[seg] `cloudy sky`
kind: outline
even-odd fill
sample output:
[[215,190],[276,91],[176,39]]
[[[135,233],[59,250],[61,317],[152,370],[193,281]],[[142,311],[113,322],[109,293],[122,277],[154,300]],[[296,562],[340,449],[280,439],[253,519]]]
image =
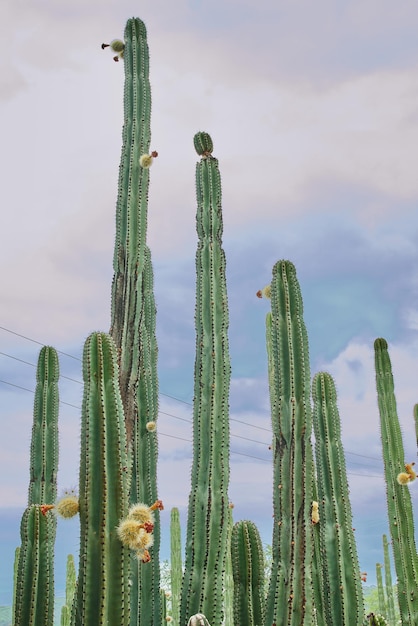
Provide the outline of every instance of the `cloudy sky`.
[[[272,265],[280,258],[295,263],[304,299],[312,372],[325,369],[335,376],[361,567],[375,580],[375,563],[382,560],[381,535],[388,531],[373,364],[373,340],[381,336],[389,341],[400,417],[405,438],[406,462],[417,458],[411,407],[418,401],[417,379],[418,317],[418,51],[416,2],[380,0],[327,1],[219,0],[70,1],[8,0],[0,5],[0,27],[3,43],[0,64],[1,201],[0,254],[2,258],[0,340],[0,545],[1,555],[0,604],[11,602],[12,553],[19,542],[19,520],[26,501],[35,367],[40,346],[48,343],[61,351],[61,389],[59,490],[77,484],[81,397],[80,355],[85,338],[93,330],[108,330],[118,168],[121,147],[123,70],[99,44],[122,36],[127,17],[140,16],[148,27],[153,101],[151,147],[160,153],[151,170],[148,241],[153,253],[158,319],[160,396],[159,490],[166,507],[162,557],[167,557],[169,509],[178,505],[184,524],[190,481],[194,346],[195,216],[193,135],[200,129],[211,133],[223,180],[224,246],[227,257],[232,368],[231,403],[231,498],[236,519],[256,520],[266,544],[272,541],[272,467],[268,448],[271,436],[264,330],[268,302],[256,299],[255,292],[270,281]],[[58,587],[62,589],[65,554],[77,550],[77,522],[60,529]],[[410,486],[415,503],[418,486]]]

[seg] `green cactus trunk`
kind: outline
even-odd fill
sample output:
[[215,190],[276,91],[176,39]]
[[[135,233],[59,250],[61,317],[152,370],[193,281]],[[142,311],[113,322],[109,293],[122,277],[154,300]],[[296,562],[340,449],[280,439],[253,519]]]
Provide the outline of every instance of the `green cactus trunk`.
[[[123,55],[125,71],[123,142],[119,177],[114,258],[114,275],[112,289],[112,319],[110,332],[119,351],[121,395],[124,407],[132,475],[130,503],[143,502],[150,505],[157,499],[157,463],[158,449],[156,432],[147,429],[147,424],[157,421],[158,410],[157,346],[155,329],[156,311],[153,290],[153,275],[150,251],[146,244],[148,203],[149,169],[140,165],[140,157],[149,152],[150,140],[151,89],[149,79],[149,55],[145,25],[138,19],[129,19],[125,29],[125,46]],[[160,538],[159,511],[156,510],[152,561],[144,567],[136,558],[131,561],[131,626],[152,626],[160,621],[161,611],[159,588],[160,584],[159,556]]]
[[15,603],[14,626],[53,626],[54,620],[54,586],[53,555],[56,527],[56,520],[54,514],[49,511],[44,514],[39,504],[31,504],[26,508],[21,520],[21,544],[16,584],[16,598]]
[[264,560],[262,544],[258,530],[254,522],[243,520],[238,522],[233,526],[231,540],[231,550],[234,585],[234,619],[231,623],[243,626],[263,626],[265,606],[264,595]]
[[30,458],[30,481],[28,499],[28,504],[52,504],[56,501],[57,487],[58,455],[58,422],[59,394],[58,390],[59,368],[57,351],[53,347],[44,346],[40,352],[38,360],[36,378],[37,382],[35,391],[34,412]]
[[28,507],[23,514],[21,524],[21,533],[22,543],[19,555],[14,603],[14,626],[52,625],[54,610],[54,550],[56,531],[56,517],[49,512],[40,510],[42,505],[54,505],[56,498],[57,488],[58,452],[58,418],[59,396],[58,390],[59,368],[57,351],[53,347],[44,346],[39,353],[37,368],[30,457],[30,480],[28,492]]
[[76,587],[76,572],[75,567],[74,558],[71,554],[67,556],[66,573],[66,596],[65,603],[62,607],[61,612],[61,626],[70,626],[71,622],[71,609],[74,598]]
[[397,413],[392,371],[387,342],[382,338],[377,338],[374,344],[375,354],[376,382],[381,426],[381,436],[384,462],[388,509],[389,525],[393,546],[394,559],[397,578],[398,600],[402,622],[404,626],[416,626],[418,622],[418,560],[414,536],[413,510],[408,486],[399,484],[397,480],[398,475],[405,471],[405,459],[401,431]]
[[172,609],[171,614],[173,622],[173,626],[179,626],[182,572],[181,541],[181,532],[179,512],[178,508],[174,507],[171,511],[170,530],[170,541],[171,555],[170,564],[171,568],[170,572],[171,582],[171,601]]
[[234,623],[234,588],[233,571],[231,549],[231,542],[232,530],[234,525],[233,516],[233,506],[230,504],[228,512],[228,524],[227,547],[227,551],[225,563],[224,580],[224,622],[225,626],[232,626]]
[[386,612],[380,611],[387,616],[389,623],[394,624],[396,619],[396,614],[392,580],[390,559],[389,554],[389,545],[388,540],[386,535],[384,534],[382,538],[383,542],[384,561],[385,577],[386,603],[387,608]]
[[307,334],[303,318],[303,307],[301,293],[294,266],[288,261],[279,261],[274,267],[271,287],[272,313],[267,319],[267,344],[269,364],[270,395],[272,412],[274,471],[273,504],[274,518],[272,549],[273,562],[266,608],[266,624],[280,626],[298,626],[314,624],[312,569],[313,548],[310,510],[313,497],[313,463],[311,442],[312,418],[310,404],[310,375]]
[[337,397],[333,379],[328,373],[320,372],[313,377],[312,392],[314,404],[313,420],[316,446],[316,459],[319,509],[319,522],[322,568],[323,591],[322,595],[327,623],[342,626],[359,626],[364,621],[364,604],[359,565],[354,535],[345,460],[341,439],[340,419],[337,406]]
[[378,606],[380,614],[387,615],[387,608],[386,604],[384,591],[383,586],[382,571],[382,566],[379,562],[376,565],[376,578],[378,597]]
[[217,158],[205,154],[197,164],[196,173],[197,206],[197,231],[199,239],[196,257],[196,347],[193,432],[193,464],[187,528],[185,568],[183,580],[180,625],[185,626],[191,614],[203,613],[212,626],[220,626],[223,618],[223,574],[227,548],[228,517],[229,447],[229,403],[230,363],[228,341],[228,310],[225,271],[225,257],[221,242],[222,233],[221,184]]
[[72,626],[103,626],[113,624],[120,626],[129,626],[129,560],[128,549],[123,547],[117,535],[116,529],[121,519],[127,515],[128,509],[129,479],[124,416],[119,387],[116,347],[110,336],[104,333],[91,333],[84,346],[83,361],[84,396],[83,395],[79,493],[80,515],[80,541],[79,572],[72,614]]

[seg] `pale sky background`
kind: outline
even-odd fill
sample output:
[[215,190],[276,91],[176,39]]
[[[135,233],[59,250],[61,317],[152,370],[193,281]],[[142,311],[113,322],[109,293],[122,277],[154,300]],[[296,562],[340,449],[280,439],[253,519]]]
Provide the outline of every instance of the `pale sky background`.
[[[418,211],[418,37],[418,4],[414,1],[237,0],[185,1],[9,0],[0,4],[0,129],[2,150],[0,252],[2,265],[0,339],[0,605],[11,602],[12,557],[19,540],[19,522],[27,497],[33,394],[37,356],[43,343],[61,350],[61,386],[59,490],[77,484],[81,391],[80,355],[85,338],[93,330],[108,330],[116,197],[123,117],[123,65],[114,63],[110,52],[100,50],[101,43],[122,37],[127,17],[138,16],[146,22],[149,37],[152,93],[152,148],[160,153],[151,170],[148,241],[153,254],[158,318],[160,392],[159,491],[166,508],[163,514],[163,558],[167,558],[170,507],[181,508],[183,528],[190,484],[194,347],[195,252],[196,248],[193,135],[200,129],[211,133],[223,181],[224,243],[227,261],[232,369],[231,400],[231,493],[235,519],[252,519],[258,524],[264,543],[272,543],[272,468],[269,449],[271,434],[264,328],[268,302],[256,299],[255,292],[270,281],[272,265],[279,259],[288,258],[296,265],[304,299],[312,372],[325,369],[335,376],[361,568],[375,581],[375,564],[382,561],[382,534],[388,531],[373,360],[373,339],[382,336],[389,342],[407,462],[415,460],[417,452],[411,409],[418,400]],[[77,551],[77,522],[59,523],[57,591],[62,591],[65,554]],[[418,485],[410,486],[416,504]]]

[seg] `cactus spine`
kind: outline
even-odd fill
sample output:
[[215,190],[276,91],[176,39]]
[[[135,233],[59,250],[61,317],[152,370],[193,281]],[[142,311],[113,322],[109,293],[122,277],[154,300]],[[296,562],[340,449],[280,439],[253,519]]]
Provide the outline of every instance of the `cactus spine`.
[[364,605],[357,552],[352,525],[352,517],[345,460],[341,439],[340,419],[337,406],[337,397],[333,379],[328,373],[320,372],[314,376],[312,387],[314,406],[313,420],[316,445],[317,478],[318,486],[319,520],[322,567],[323,596],[326,623],[344,626],[358,626],[364,620]]
[[121,518],[127,516],[128,506],[129,482],[124,415],[119,386],[116,348],[110,336],[104,333],[92,333],[85,342],[83,357],[83,369],[84,391],[82,413],[79,498],[80,506],[80,550],[78,579],[72,614],[72,626],[92,626],[110,624],[129,626],[129,562],[128,549],[123,547],[117,535],[116,528]]
[[[153,275],[150,250],[146,244],[149,177],[149,169],[141,157],[148,155],[150,143],[151,92],[149,78],[149,55],[145,25],[138,19],[130,19],[127,23],[124,36],[125,42],[123,54],[125,73],[123,141],[119,176],[114,257],[114,275],[112,289],[112,309],[111,334],[119,351],[121,396],[124,405],[132,475],[130,503],[144,502],[150,505],[157,500],[157,434],[147,429],[147,424],[157,420],[158,410],[157,349],[155,330],[156,311],[153,290]],[[131,561],[131,626],[151,626],[160,621],[161,610],[159,588],[160,582],[159,559],[160,534],[159,511],[155,513],[153,559],[144,567],[136,558]]]
[[300,626],[314,623],[314,616],[311,563],[313,550],[311,528],[311,506],[313,490],[313,464],[311,442],[312,418],[310,404],[310,375],[307,334],[303,318],[303,303],[294,265],[288,261],[279,261],[274,265],[271,289],[271,318],[267,318],[267,342],[268,346],[271,390],[274,468],[274,487],[273,494],[274,522],[272,546],[273,554],[272,571],[266,609],[266,624],[275,624],[279,626]]
[[387,496],[389,526],[392,539],[395,568],[397,576],[398,600],[403,625],[415,626],[418,622],[418,560],[414,537],[413,515],[410,495],[408,487],[397,483],[397,477],[405,468],[405,458],[401,432],[397,412],[391,363],[386,340],[380,337],[374,342],[377,395],[380,415],[381,433]]
[[[223,573],[227,547],[228,518],[229,446],[229,403],[230,367],[228,340],[228,311],[225,272],[225,257],[221,242],[222,233],[221,184],[217,158],[204,154],[196,167],[197,219],[198,246],[196,256],[196,347],[193,428],[193,462],[189,500],[186,546],[185,571],[183,580],[180,625],[185,626],[191,614],[203,613],[212,626],[221,626],[223,611]],[[206,137],[204,144],[212,146]],[[199,143],[195,136],[194,144]]]
[[54,599],[54,569],[53,565],[56,528],[56,517],[45,508],[55,503],[58,460],[58,413],[59,399],[58,388],[59,368],[57,352],[53,347],[43,346],[38,357],[30,455],[30,480],[28,494],[28,505],[22,517],[21,526],[21,548],[19,554],[14,605],[14,626],[32,626],[44,624],[49,626],[53,625]]
[[264,561],[262,544],[258,530],[254,522],[243,520],[234,524],[231,537],[231,549],[234,585],[234,619],[233,623],[242,626],[264,626]]

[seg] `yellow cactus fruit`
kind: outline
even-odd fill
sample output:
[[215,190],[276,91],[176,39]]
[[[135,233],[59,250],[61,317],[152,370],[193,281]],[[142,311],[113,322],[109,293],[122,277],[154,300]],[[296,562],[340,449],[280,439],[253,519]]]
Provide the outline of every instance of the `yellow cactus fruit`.
[[146,154],[144,154],[140,156],[139,163],[142,168],[147,169],[152,165],[153,159],[152,155]]
[[152,534],[147,532],[142,528],[140,528],[137,534],[134,542],[132,548],[139,552],[143,551],[151,547],[153,544],[154,539]]
[[62,497],[58,500],[55,506],[56,513],[61,517],[65,519],[69,519],[73,517],[78,514],[79,510],[79,500],[76,494],[72,492],[68,492]]
[[409,479],[410,481],[414,481],[416,479],[417,475],[415,471],[413,470],[413,466],[416,464],[413,462],[409,464],[405,464],[405,468],[407,475],[408,473]]
[[151,561],[151,557],[149,552],[148,550],[144,550],[142,551],[138,551],[136,555],[138,559],[139,561],[140,559],[143,563],[147,563]]
[[141,524],[148,523],[154,524],[154,515],[149,506],[143,503],[138,503],[131,506],[129,510],[128,517],[137,521]]
[[258,291],[257,292],[256,294],[258,298],[264,298],[271,299],[271,285],[269,284],[262,289]]
[[140,522],[134,519],[127,517],[121,521],[117,528],[117,532],[122,544],[132,549],[137,549],[138,537],[141,531],[145,532],[142,528]]
[[111,49],[115,52],[119,53],[123,53],[125,46],[124,42],[118,39],[114,39],[116,40],[112,40],[110,44],[109,44]]
[[156,422],[154,421],[150,421],[146,423],[146,428],[148,432],[154,432],[156,429]]
[[397,478],[397,482],[401,485],[405,485],[409,483],[410,479],[410,477],[408,473],[402,472],[398,474]]
[[312,504],[311,519],[313,524],[317,524],[319,521],[319,505],[317,501],[313,501]]

